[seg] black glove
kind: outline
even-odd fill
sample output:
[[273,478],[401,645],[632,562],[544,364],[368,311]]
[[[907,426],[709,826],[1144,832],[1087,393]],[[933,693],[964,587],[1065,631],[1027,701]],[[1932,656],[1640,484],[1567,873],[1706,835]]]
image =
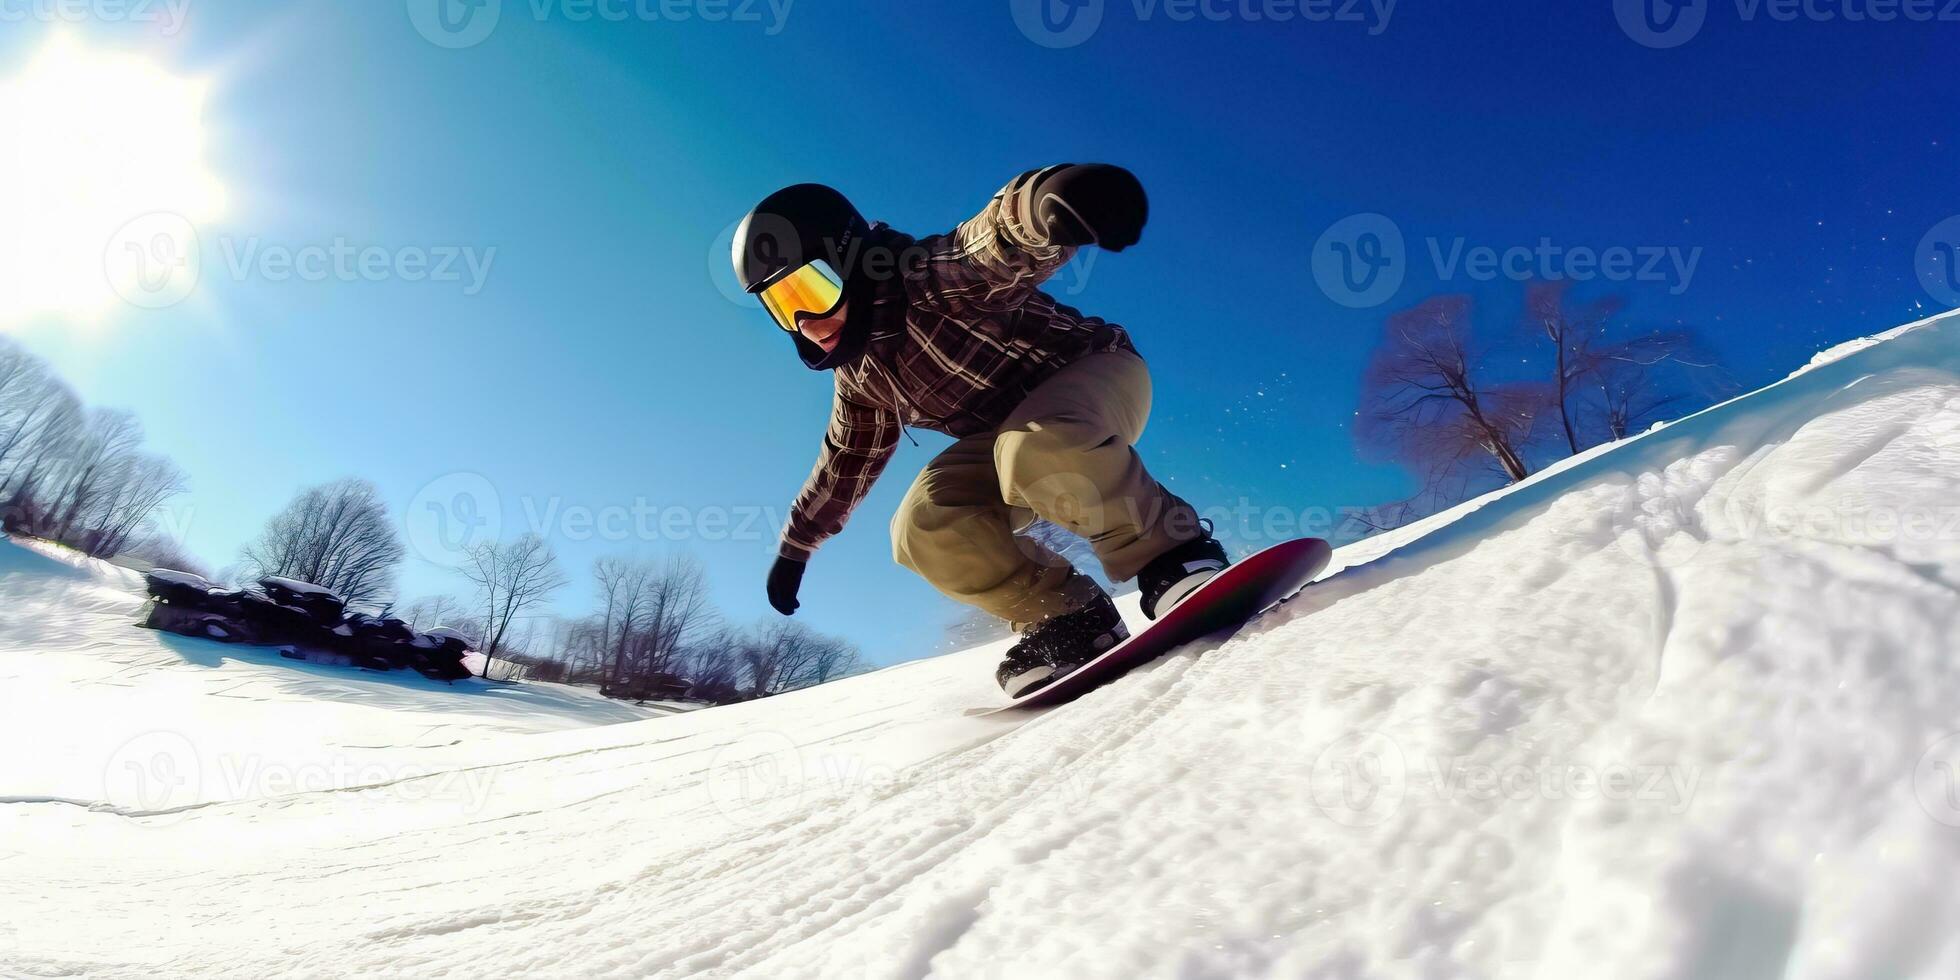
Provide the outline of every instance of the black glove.
[[767,580],[767,592],[770,605],[781,614],[787,616],[792,615],[799,607],[797,595],[807,562],[779,556],[770,570]]
[[1054,245],[1075,246],[1094,244],[1111,251],[1121,251],[1138,242],[1148,216],[1148,200],[1137,178],[1126,169],[1108,164],[1067,165],[1040,179],[1032,191],[1036,211]]

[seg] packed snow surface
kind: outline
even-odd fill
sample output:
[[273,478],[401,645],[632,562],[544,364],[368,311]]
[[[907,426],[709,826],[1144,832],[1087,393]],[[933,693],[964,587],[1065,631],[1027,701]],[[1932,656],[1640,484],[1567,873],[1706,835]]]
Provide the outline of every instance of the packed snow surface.
[[1960,316],[1945,316],[1830,352],[1785,382],[1539,474],[1526,484],[1344,550],[1322,582],[1229,640],[1176,655],[1046,714],[966,715],[992,703],[993,645],[756,703],[616,724],[571,700],[351,680],[289,663],[237,663],[237,649],[133,630],[133,585],[109,572],[6,546],[0,572],[0,890],[0,972],[33,975],[447,975],[1618,977],[1960,977],[1960,670]]

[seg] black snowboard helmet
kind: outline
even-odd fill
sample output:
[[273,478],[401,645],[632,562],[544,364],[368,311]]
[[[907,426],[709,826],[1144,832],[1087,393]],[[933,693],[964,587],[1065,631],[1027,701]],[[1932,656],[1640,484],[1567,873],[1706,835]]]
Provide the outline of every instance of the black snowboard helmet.
[[833,311],[837,304],[863,292],[860,271],[873,229],[846,197],[829,186],[808,183],[789,186],[766,197],[742,220],[734,236],[732,260],[737,278],[745,292],[758,296],[774,320],[791,336],[805,365],[817,370],[831,368],[855,355],[862,345],[866,302],[853,304],[836,348],[827,352],[801,335],[794,320],[797,313],[820,315]]

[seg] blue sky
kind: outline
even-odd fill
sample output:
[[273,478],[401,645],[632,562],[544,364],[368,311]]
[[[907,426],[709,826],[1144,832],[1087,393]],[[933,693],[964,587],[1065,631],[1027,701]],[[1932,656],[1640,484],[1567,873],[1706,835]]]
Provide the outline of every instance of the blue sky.
[[[829,378],[805,370],[757,307],[725,296],[728,226],[776,186],[813,179],[843,188],[869,216],[922,235],[951,228],[1018,171],[1053,162],[1105,160],[1133,168],[1152,196],[1153,218],[1140,247],[1083,258],[1055,286],[1068,302],[1131,327],[1157,379],[1157,407],[1143,450],[1155,473],[1201,506],[1300,509],[1368,505],[1407,493],[1401,473],[1358,461],[1349,428],[1359,375],[1385,315],[1441,290],[1471,292],[1494,324],[1514,317],[1523,287],[1505,274],[1477,277],[1450,255],[1549,244],[1555,271],[1576,248],[1661,256],[1655,275],[1578,287],[1626,294],[1633,322],[1698,326],[1742,386],[1774,381],[1822,347],[1945,307],[1920,281],[1914,249],[1956,209],[1954,23],[1778,20],[1755,4],[1707,3],[1700,29],[1676,47],[1654,47],[1621,26],[1612,1],[1397,5],[1354,22],[1248,20],[1262,4],[1212,4],[1223,19],[1175,19],[1176,5],[1109,0],[1084,40],[1020,29],[1012,3],[611,4],[625,19],[581,18],[577,0],[502,0],[493,30],[464,48],[432,44],[403,2],[279,4],[189,0],[181,29],[109,15],[60,24],[29,15],[0,33],[0,77],[59,32],[209,81],[204,162],[227,190],[223,215],[196,224],[203,269],[190,299],[158,310],[121,307],[86,331],[51,313],[7,326],[98,404],[131,408],[192,480],[183,527],[195,552],[222,566],[299,487],[352,474],[376,481],[413,535],[431,497],[489,501],[503,533],[544,529],[575,580],[558,609],[583,611],[589,563],[602,554],[692,552],[707,562],[718,602],[738,621],[759,617],[773,526],[809,468],[829,405]],[[855,521],[812,565],[799,615],[889,663],[930,652],[957,609],[890,562],[886,522],[910,478],[945,439],[924,433],[904,448]],[[1321,288],[1312,269],[1324,232],[1352,214],[1379,214],[1404,240],[1399,286],[1377,304],[1352,309]],[[304,281],[263,263],[267,252],[323,254],[338,242],[383,254],[475,255],[438,281],[386,271]],[[403,576],[408,594],[466,590],[440,562],[415,559]]]

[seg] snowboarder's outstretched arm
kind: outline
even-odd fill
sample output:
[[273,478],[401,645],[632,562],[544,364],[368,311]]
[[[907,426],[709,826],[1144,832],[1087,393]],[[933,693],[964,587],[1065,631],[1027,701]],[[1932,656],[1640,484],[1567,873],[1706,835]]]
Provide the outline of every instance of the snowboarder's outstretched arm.
[[1037,287],[1068,261],[1077,247],[1093,244],[1117,252],[1138,242],[1148,216],[1147,197],[1135,176],[1123,168],[1107,164],[1063,164],[1024,173],[1008,183],[979,214],[960,225],[950,237],[954,261],[987,282],[993,301],[1014,302],[1011,296],[998,295]]
[[795,501],[781,539],[779,556],[804,563],[823,541],[838,533],[884,469],[895,450],[901,434],[900,417],[889,409],[870,407],[846,399],[841,392],[834,397],[832,417],[813,470]]

